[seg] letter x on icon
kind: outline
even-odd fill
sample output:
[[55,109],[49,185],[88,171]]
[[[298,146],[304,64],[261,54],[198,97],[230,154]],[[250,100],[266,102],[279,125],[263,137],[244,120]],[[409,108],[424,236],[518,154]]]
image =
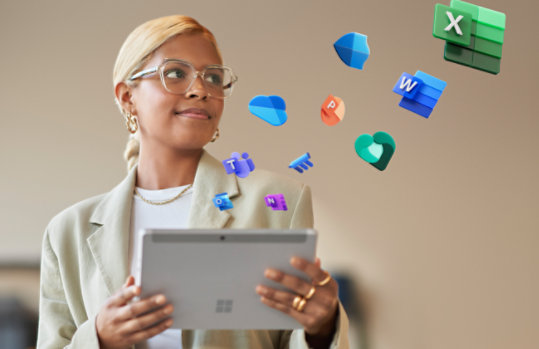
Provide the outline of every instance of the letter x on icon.
[[457,34],[459,35],[463,35],[463,33],[459,25],[457,24],[464,18],[462,17],[464,16],[460,15],[455,19],[452,13],[448,11],[446,11],[446,15],[448,16],[450,23],[444,30],[447,31],[449,31],[454,27]]

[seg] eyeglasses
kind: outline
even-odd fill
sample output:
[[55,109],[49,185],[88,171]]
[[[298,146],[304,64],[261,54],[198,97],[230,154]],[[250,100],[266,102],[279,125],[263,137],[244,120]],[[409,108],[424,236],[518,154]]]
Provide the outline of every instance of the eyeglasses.
[[185,94],[192,86],[197,77],[200,76],[204,86],[209,96],[222,99],[229,97],[232,93],[233,85],[239,79],[234,74],[231,68],[220,65],[208,65],[201,71],[196,70],[192,64],[186,61],[178,59],[165,59],[162,63],[157,66],[143,70],[131,76],[128,80],[133,81],[139,78],[158,72],[163,86],[169,92],[175,94]]

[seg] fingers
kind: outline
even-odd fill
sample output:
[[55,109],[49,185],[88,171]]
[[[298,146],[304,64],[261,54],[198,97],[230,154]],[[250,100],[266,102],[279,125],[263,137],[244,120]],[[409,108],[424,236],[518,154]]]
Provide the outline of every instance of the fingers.
[[288,306],[285,304],[263,296],[261,298],[262,303],[266,304],[268,306],[278,310],[296,319],[300,324],[304,324],[309,319],[308,315],[302,312],[299,312],[294,309],[290,306]]
[[123,287],[126,288],[132,285],[134,285],[134,277],[131,275],[129,275],[124,284]]
[[[299,295],[283,291],[278,290],[262,285],[258,285],[256,289],[257,294],[261,295],[263,297],[276,303],[282,304],[283,306],[295,311],[296,310],[293,305],[295,298]],[[319,311],[321,309],[332,306],[333,299],[326,295],[322,297],[317,297],[317,300],[313,299],[305,300],[309,303],[309,307],[305,307],[302,312],[298,311],[298,313],[311,313]],[[277,308],[282,311],[282,307]]]
[[265,274],[266,277],[274,281],[279,283],[298,294],[305,295],[308,293],[311,287],[311,284],[305,281],[298,277],[290,275],[278,270],[272,269],[266,269]]
[[321,262],[320,258],[317,257],[315,261],[315,265],[319,268],[321,268]]
[[137,343],[144,340],[154,336],[162,332],[167,329],[171,326],[173,322],[172,319],[168,319],[159,323],[152,327],[145,330],[134,333],[130,338],[131,343]]
[[133,333],[141,331],[151,330],[155,325],[164,321],[166,325],[167,320],[173,321],[169,318],[172,313],[174,309],[172,305],[169,304],[165,306],[157,309],[154,309],[150,312],[137,317],[131,318],[125,322],[122,329],[128,333]]
[[[302,271],[308,275],[314,283],[318,283],[323,280],[328,276],[327,272],[326,272],[320,268],[319,258],[316,263],[312,263],[304,259],[297,257],[293,257],[290,262],[292,266],[301,271]],[[331,282],[335,282],[333,279]],[[317,264],[318,261],[318,266]]]
[[152,337],[162,332],[171,326],[173,322],[170,316],[175,308],[170,304],[166,304],[167,300],[162,294],[146,298],[142,300],[133,300],[134,297],[140,295],[141,291],[140,287],[136,286],[134,278],[130,275],[117,293],[108,298],[106,303],[96,317],[96,331],[100,341],[104,347],[126,347],[145,339]]
[[266,298],[291,307],[296,296],[288,292],[279,291],[259,284],[256,288],[256,293]]
[[[278,270],[272,269],[267,269],[265,273],[266,277],[286,287],[289,291],[283,291],[262,285],[258,285],[256,292],[261,296],[261,301],[268,306],[278,310],[292,317],[302,324],[307,333],[318,333],[333,324],[338,307],[338,286],[335,280],[331,278],[327,272],[321,269],[320,259],[317,258],[314,263],[298,257],[293,257],[290,262],[292,266],[308,275],[312,281],[306,281],[295,276],[286,274]],[[318,285],[323,281],[322,285]]]
[[133,302],[124,306],[120,308],[119,314],[117,319],[122,321],[137,317],[144,314],[149,312],[153,309],[161,307],[166,303],[166,299],[164,295],[160,294],[158,295],[149,297],[139,301]]
[[140,294],[140,287],[132,285],[132,281],[128,280],[126,283],[114,296],[110,298],[108,305],[112,307],[117,307],[122,306],[126,304],[132,299]]

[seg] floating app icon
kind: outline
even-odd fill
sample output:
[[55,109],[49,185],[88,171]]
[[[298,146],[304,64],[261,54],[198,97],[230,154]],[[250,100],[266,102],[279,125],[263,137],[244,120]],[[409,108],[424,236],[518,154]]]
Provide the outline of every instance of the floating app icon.
[[245,152],[240,156],[239,152],[235,152],[231,154],[231,158],[222,161],[225,168],[227,174],[235,173],[238,177],[243,178],[247,177],[255,168],[255,166],[252,159],[249,158],[249,154]]
[[288,167],[294,169],[300,173],[303,173],[304,171],[309,169],[309,167],[313,167],[313,163],[309,160],[311,155],[307,152],[296,159],[292,161]]
[[344,35],[334,43],[334,47],[341,60],[348,66],[362,70],[365,62],[368,58],[370,54],[370,50],[367,41],[367,36],[356,32],[352,32]]
[[220,209],[220,211],[221,211],[233,208],[233,205],[226,192],[223,193],[217,194],[216,194],[215,198],[211,199],[216,207]]
[[444,60],[450,61],[494,74],[499,74],[506,21],[506,14],[459,0],[451,0],[450,7],[440,4],[436,4],[434,13],[433,36],[445,40]]
[[453,8],[440,4],[435,4],[435,10],[433,32],[433,36],[447,41],[453,43],[464,46],[470,45],[472,26],[472,15],[466,11]]
[[265,202],[267,206],[272,208],[272,210],[281,210],[286,211],[287,207],[285,199],[283,194],[270,194],[265,197]]
[[426,118],[428,118],[436,104],[447,84],[446,82],[420,71],[417,71],[414,76],[406,73],[403,73],[397,82],[392,91],[402,96],[403,96],[399,104],[402,107]]
[[330,94],[326,99],[323,104],[321,110],[321,117],[323,122],[329,126],[335,125],[343,119],[345,111],[345,106],[343,101],[339,97],[335,97]]
[[274,95],[268,96],[260,95],[253,98],[249,103],[249,111],[254,115],[274,126],[279,126],[283,124],[287,121],[286,105],[284,100],[279,96]]
[[385,170],[389,162],[395,151],[395,143],[391,135],[385,132],[377,132],[372,136],[368,134],[364,134],[358,137],[355,142],[355,151],[361,158],[376,168],[381,171]]

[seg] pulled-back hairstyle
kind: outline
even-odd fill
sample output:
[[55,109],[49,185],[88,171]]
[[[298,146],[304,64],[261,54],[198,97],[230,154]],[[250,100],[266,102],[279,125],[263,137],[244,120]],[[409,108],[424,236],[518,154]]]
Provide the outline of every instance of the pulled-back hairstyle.
[[[114,89],[119,82],[125,82],[131,84],[127,79],[143,67],[147,61],[151,58],[153,52],[171,38],[181,34],[201,34],[215,46],[218,55],[221,60],[221,55],[214,36],[207,28],[203,26],[194,19],[190,17],[181,15],[172,15],[158,18],[145,22],[133,30],[128,36],[121,47],[116,60],[113,71],[113,83]],[[132,168],[138,161],[139,147],[140,145],[138,132],[129,136],[124,155],[128,170]],[[124,113],[119,100],[115,97],[115,101],[122,114]]]

